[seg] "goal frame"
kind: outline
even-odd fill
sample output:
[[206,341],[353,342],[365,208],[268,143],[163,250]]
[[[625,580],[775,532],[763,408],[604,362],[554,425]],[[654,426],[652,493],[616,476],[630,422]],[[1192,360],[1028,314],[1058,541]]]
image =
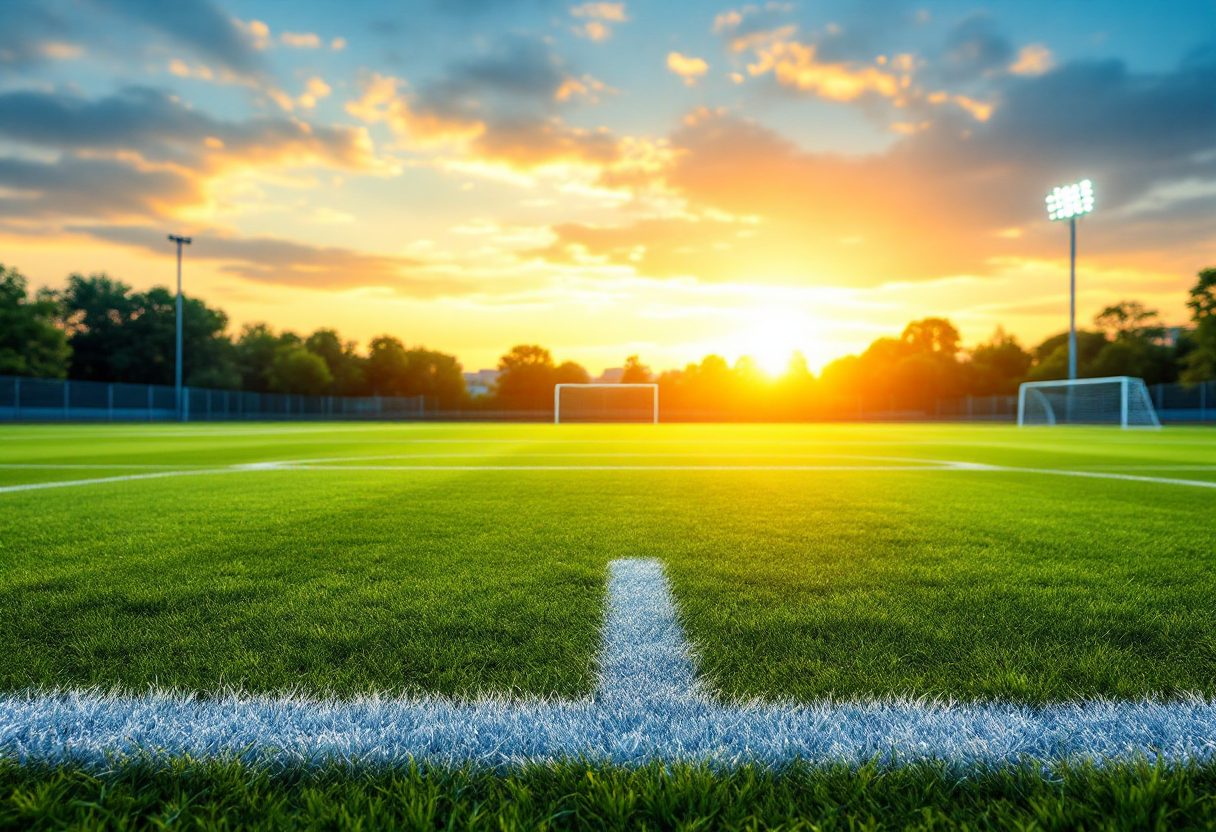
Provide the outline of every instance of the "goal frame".
[[[1143,379],[1127,376],[1112,376],[1112,377],[1024,382],[1019,387],[1017,421],[1018,427],[1028,427],[1025,423],[1025,413],[1027,397],[1041,389],[1116,383],[1120,384],[1120,415],[1119,428],[1124,429],[1161,429],[1161,423],[1150,398],[1148,402],[1152,425],[1129,425],[1129,396],[1132,384],[1137,382],[1144,386]],[[1047,426],[1057,426],[1054,409],[1045,398],[1043,402],[1048,416]]]
[[584,389],[595,388],[624,389],[633,388],[650,388],[653,392],[653,424],[659,424],[659,385],[654,383],[559,383],[555,385],[554,400],[554,424],[561,424],[561,392],[563,388],[580,388]]

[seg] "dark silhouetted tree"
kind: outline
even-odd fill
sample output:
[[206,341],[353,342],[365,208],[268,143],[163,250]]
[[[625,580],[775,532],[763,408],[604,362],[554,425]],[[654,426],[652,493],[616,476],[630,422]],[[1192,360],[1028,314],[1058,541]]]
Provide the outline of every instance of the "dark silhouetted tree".
[[652,374],[650,368],[643,364],[637,355],[628,356],[625,362],[622,374],[619,380],[620,383],[650,383],[652,380]]
[[1197,325],[1191,340],[1192,348],[1185,358],[1182,380],[1188,384],[1216,380],[1216,268],[1208,268],[1199,272],[1196,284],[1190,291],[1187,306],[1192,310],[1192,321]]
[[27,295],[27,280],[15,269],[7,269],[0,264],[0,374],[54,378],[64,378],[67,374],[71,352],[65,332],[55,324],[60,312],[59,304],[51,292],[40,290],[32,300]]

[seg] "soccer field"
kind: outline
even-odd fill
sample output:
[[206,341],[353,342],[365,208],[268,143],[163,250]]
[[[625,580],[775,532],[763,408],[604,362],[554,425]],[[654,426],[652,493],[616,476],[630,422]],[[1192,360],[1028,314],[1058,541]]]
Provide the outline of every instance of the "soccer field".
[[[734,788],[742,765],[889,765],[900,760],[991,765],[1032,757],[1053,765],[1111,756],[1130,766],[1156,752],[1181,765],[1207,764],[1213,746],[1211,697],[1216,694],[1216,551],[1216,434],[1178,427],[1159,432],[969,426],[243,425],[16,426],[0,429],[0,633],[0,745],[28,766],[2,769],[4,783],[52,776],[37,766],[88,765],[106,753],[185,752],[250,763],[290,752],[325,768],[326,759],[430,757],[448,764],[522,765],[583,757],[590,761],[726,766],[711,788]],[[370,703],[418,726],[402,753],[384,751],[384,727],[375,742],[213,733],[216,716],[279,702],[275,725],[318,719],[305,734],[335,733],[336,712]],[[661,737],[640,727],[632,752],[604,742],[600,707],[624,690],[671,725]],[[157,700],[176,730],[134,740]],[[125,709],[124,722],[107,735],[98,709]],[[452,723],[421,746],[415,732],[427,720]],[[482,745],[458,734],[469,723],[482,724]],[[1010,720],[1022,720],[1017,742],[1001,747]],[[823,723],[849,726],[829,741],[816,732]],[[689,713],[700,720],[696,735],[680,726]],[[782,725],[803,739],[786,748]],[[533,718],[550,732],[514,723]],[[187,735],[206,722],[208,738]]]

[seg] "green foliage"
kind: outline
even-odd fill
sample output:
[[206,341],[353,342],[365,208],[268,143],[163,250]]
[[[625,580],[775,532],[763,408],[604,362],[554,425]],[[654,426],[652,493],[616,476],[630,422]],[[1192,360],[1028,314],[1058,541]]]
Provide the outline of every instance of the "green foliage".
[[343,342],[336,331],[329,329],[318,329],[304,341],[306,348],[323,359],[332,378],[330,392],[335,395],[350,396],[365,395],[369,392],[362,358],[357,354],[357,345],[353,342]]
[[554,386],[560,383],[586,383],[591,379],[586,370],[575,362],[569,361],[556,365],[550,351],[537,345],[517,345],[500,358],[498,366],[500,373],[496,387],[496,400],[500,405],[508,408],[541,409],[551,408],[553,404]]
[[275,355],[267,374],[268,387],[275,392],[296,393],[304,395],[323,395],[331,388],[333,377],[324,359],[302,345],[282,345],[276,349]]
[[1187,304],[1192,311],[1192,319],[1197,326],[1193,337],[1194,349],[1184,358],[1183,382],[1194,383],[1216,380],[1216,268],[1207,268],[1199,273],[1197,283],[1190,291],[1190,298]]
[[[206,693],[229,683],[257,691],[521,692],[581,696],[592,686],[607,562],[640,555],[663,559],[703,670],[725,695],[812,698],[900,694],[1039,702],[1083,697],[1216,692],[1216,645],[1210,621],[1216,582],[1209,530],[1216,525],[1216,505],[1208,489],[1033,474],[929,471],[386,471],[251,471],[4,494],[0,522],[0,633],[0,690],[39,686],[170,686]],[[1185,466],[1210,457],[1210,432],[1181,428],[1155,434],[1079,429],[1025,432],[1006,427],[652,426],[545,426],[435,424],[265,429],[173,426],[0,428],[6,463],[110,465],[95,476],[123,473],[133,464],[222,466],[274,460],[367,457],[366,466],[604,465],[606,448],[634,466],[890,465],[892,459],[947,459],[1022,467],[1149,474],[1216,480],[1216,471]],[[81,470],[0,468],[0,483],[83,478]]]
[[239,370],[241,390],[255,392],[270,392],[269,373],[280,348],[300,343],[298,337],[291,333],[285,332],[281,335],[276,335],[268,324],[263,323],[245,324],[235,343],[236,362]]
[[466,392],[461,366],[453,356],[420,348],[406,349],[398,339],[385,335],[371,341],[364,375],[372,390],[378,394],[406,396],[424,395],[437,401],[442,409],[454,408],[463,402]]
[[1016,394],[1019,382],[1025,378],[1033,361],[1032,355],[1022,348],[1017,339],[998,327],[992,338],[987,342],[979,345],[970,353],[970,378],[966,389],[977,395]]
[[[59,295],[68,341],[72,349],[71,378],[84,380],[173,385],[176,355],[176,297],[163,287],[155,287],[145,292],[133,292],[130,287],[101,273],[87,277],[75,274],[69,277],[66,289]],[[228,322],[225,314],[197,299],[185,298],[183,305],[183,373],[186,384],[225,386],[234,384],[238,375],[224,334]]]
[[1147,341],[1161,338],[1164,334],[1164,328],[1160,321],[1158,312],[1147,308],[1142,303],[1134,301],[1123,301],[1117,304],[1107,307],[1095,316],[1094,323],[1114,341],[1129,342]]
[[319,829],[398,830],[402,829],[539,830],[711,829],[804,831],[903,830],[1163,830],[1209,828],[1216,824],[1216,765],[1139,764],[1109,766],[1012,767],[956,772],[934,764],[898,768],[797,765],[776,773],[746,766],[729,772],[682,764],[613,769],[573,762],[498,772],[469,768],[353,768],[336,764],[272,771],[231,762],[134,762],[97,774],[75,767],[24,766],[0,761],[0,827],[31,829]]
[[61,378],[66,376],[71,353],[65,333],[55,325],[59,312],[59,305],[52,294],[42,290],[31,300],[27,295],[27,279],[15,269],[7,269],[0,264],[0,374],[9,375]]

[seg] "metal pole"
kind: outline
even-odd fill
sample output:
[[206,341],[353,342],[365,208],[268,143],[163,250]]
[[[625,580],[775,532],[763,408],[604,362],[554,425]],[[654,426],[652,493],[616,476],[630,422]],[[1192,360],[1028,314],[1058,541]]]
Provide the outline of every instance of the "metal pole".
[[175,361],[175,402],[180,420],[185,421],[186,417],[183,406],[183,306],[182,283],[182,253],[183,245],[188,245],[192,242],[191,238],[172,235],[168,235],[168,239],[176,243],[177,247],[177,283],[176,306],[176,338]]
[[1074,216],[1070,221],[1070,318],[1069,341],[1069,380],[1077,380],[1077,348],[1076,325],[1075,319],[1076,315],[1076,220]]

